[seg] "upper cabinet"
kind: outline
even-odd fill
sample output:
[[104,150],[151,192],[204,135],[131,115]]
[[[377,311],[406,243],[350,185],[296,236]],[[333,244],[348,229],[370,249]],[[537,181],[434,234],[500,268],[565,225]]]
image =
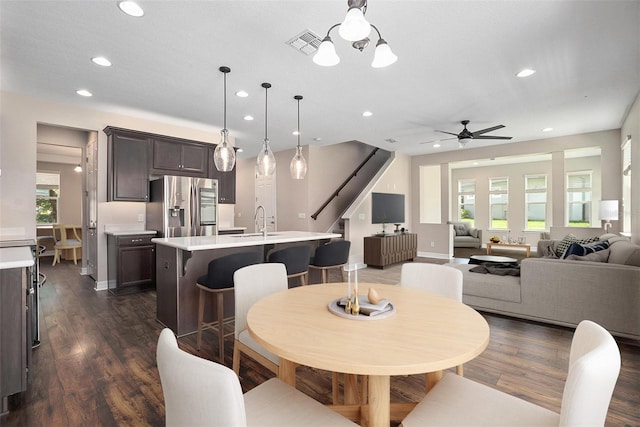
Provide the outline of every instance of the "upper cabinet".
[[208,155],[209,145],[189,142],[171,138],[162,138],[158,137],[153,139],[153,161],[151,173],[161,175],[171,174],[174,175],[200,177],[206,178],[208,173]]
[[148,178],[149,166],[149,139],[147,135],[107,126],[104,130],[108,137],[107,201],[124,201],[147,202],[149,198],[149,182]]

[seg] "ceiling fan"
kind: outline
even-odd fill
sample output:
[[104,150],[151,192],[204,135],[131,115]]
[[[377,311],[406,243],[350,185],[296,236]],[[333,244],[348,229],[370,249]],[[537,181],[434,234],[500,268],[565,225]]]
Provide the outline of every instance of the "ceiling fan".
[[[499,125],[484,129],[472,132],[468,130],[466,126],[471,121],[467,120],[462,120],[461,123],[463,125],[464,129],[458,134],[446,131],[436,130],[438,132],[453,135],[457,138],[459,143],[461,147],[463,147],[472,140],[484,139],[507,140],[513,139],[512,137],[502,136],[489,136],[483,134],[499,129],[506,127],[503,125]],[[456,138],[448,138],[443,140],[447,140],[454,139]]]

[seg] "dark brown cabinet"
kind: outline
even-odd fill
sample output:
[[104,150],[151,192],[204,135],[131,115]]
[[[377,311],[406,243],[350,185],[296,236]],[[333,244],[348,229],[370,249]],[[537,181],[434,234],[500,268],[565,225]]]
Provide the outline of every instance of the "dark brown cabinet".
[[126,201],[145,202],[149,200],[149,182],[148,178],[149,166],[149,140],[146,135],[107,126],[104,130],[108,137],[108,167],[107,172],[108,178],[107,201]]
[[184,176],[190,176],[206,178],[208,173],[208,154],[209,145],[186,142],[176,139],[165,139],[155,138],[153,141],[153,158],[152,173],[165,175],[170,174]]
[[0,326],[0,377],[0,394],[1,404],[0,413],[7,411],[6,398],[10,395],[27,390],[28,381],[28,369],[31,352],[30,314],[28,310],[29,304],[28,286],[30,274],[27,268],[0,269]]
[[413,233],[397,233],[397,234],[381,236],[372,236],[364,238],[364,261],[368,266],[382,268],[388,265],[404,261],[413,260],[417,255],[417,234]]
[[235,165],[232,171],[226,172],[222,172],[218,171],[213,160],[213,156],[215,149],[215,147],[209,149],[209,172],[208,176],[209,178],[218,180],[218,203],[223,204],[235,204],[236,200],[236,170]]
[[155,246],[150,240],[155,236],[146,234],[144,235],[108,236],[108,266],[109,289],[112,293],[119,294],[128,293],[155,287]]

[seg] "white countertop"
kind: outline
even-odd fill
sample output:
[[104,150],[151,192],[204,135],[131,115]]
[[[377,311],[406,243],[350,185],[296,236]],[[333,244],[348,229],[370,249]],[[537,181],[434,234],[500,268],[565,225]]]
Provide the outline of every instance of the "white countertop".
[[156,235],[157,233],[156,231],[150,230],[115,230],[111,231],[105,231],[105,234],[110,235],[117,236],[138,235]]
[[168,238],[157,238],[151,239],[154,243],[189,251],[217,249],[253,246],[271,244],[286,243],[327,239],[343,237],[341,234],[294,231],[269,232],[266,238],[260,233],[211,236],[178,237]]
[[16,247],[0,248],[0,269],[7,269],[14,268],[29,267],[34,264],[33,256],[30,247],[26,247]]

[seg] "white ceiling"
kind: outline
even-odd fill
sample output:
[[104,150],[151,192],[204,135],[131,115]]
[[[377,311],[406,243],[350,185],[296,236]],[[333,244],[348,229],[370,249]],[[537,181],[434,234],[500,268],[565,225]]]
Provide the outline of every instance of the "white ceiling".
[[[640,1],[408,1],[370,0],[366,17],[377,26],[399,60],[387,69],[370,68],[376,37],[362,54],[331,32],[341,63],[326,69],[285,43],[308,28],[323,38],[329,26],[342,20],[347,8],[347,1],[138,1],[145,11],[144,18],[132,18],[119,11],[116,1],[0,1],[0,5],[1,41],[1,87],[3,91],[22,93],[85,107],[161,118],[169,116],[217,133],[223,122],[223,79],[218,66],[225,65],[232,69],[228,77],[228,128],[247,158],[256,154],[264,133],[264,91],[259,84],[270,81],[268,134],[275,152],[295,146],[296,106],[293,95],[301,94],[301,144],[322,145],[354,140],[412,155],[458,149],[456,141],[445,141],[439,149],[424,143],[449,137],[434,130],[461,131],[460,120],[471,119],[470,131],[501,124],[507,127],[490,134],[512,136],[515,142],[618,128],[640,88]],[[108,69],[94,65],[89,58],[104,54],[114,65]],[[538,72],[525,80],[514,75],[527,66]],[[74,93],[79,88],[89,89],[95,96],[86,99]],[[504,142],[474,141],[468,147],[480,147]],[[249,92],[249,98],[238,98],[233,94],[240,88]],[[241,119],[246,113],[256,117],[252,123]],[[360,116],[365,109],[374,112],[370,119]],[[555,128],[552,132],[542,133],[544,127]]]

